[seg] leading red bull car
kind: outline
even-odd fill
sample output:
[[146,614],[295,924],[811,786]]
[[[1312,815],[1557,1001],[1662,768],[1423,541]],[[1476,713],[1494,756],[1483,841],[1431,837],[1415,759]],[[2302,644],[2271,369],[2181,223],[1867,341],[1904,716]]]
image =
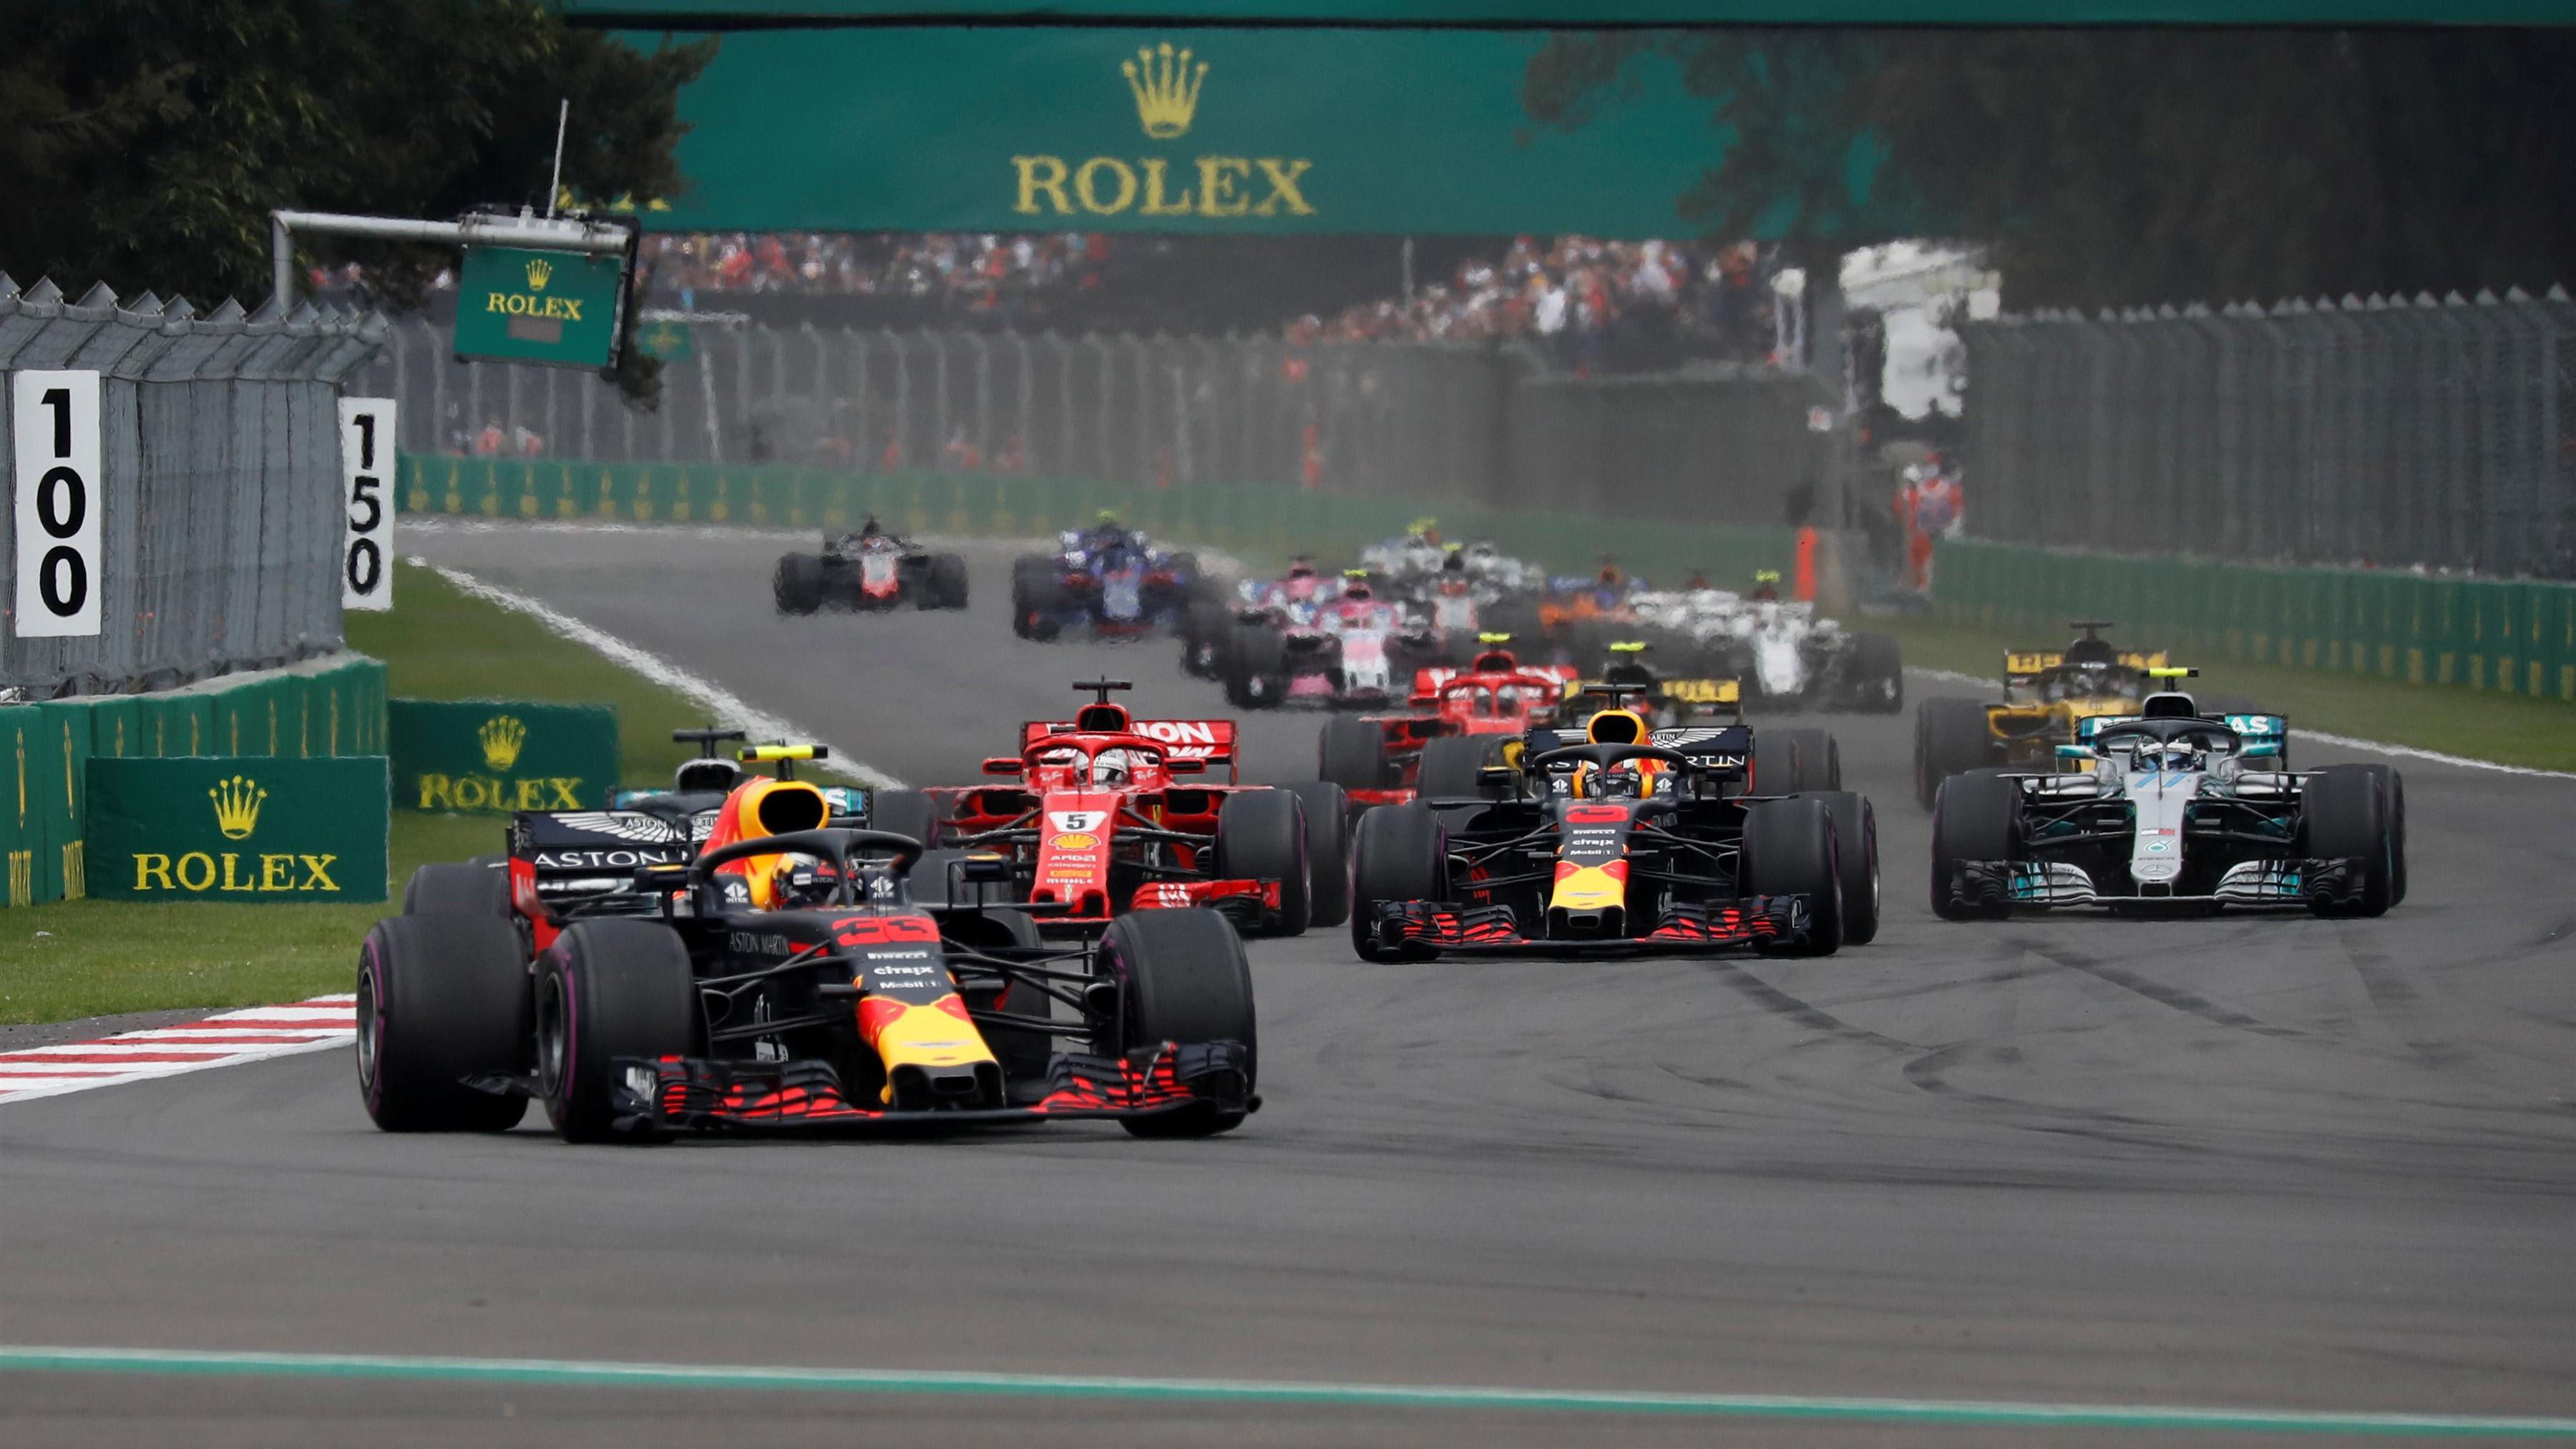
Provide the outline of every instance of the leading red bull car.
[[1508,647],[1510,634],[1489,631],[1478,636],[1480,650],[1464,668],[1426,667],[1415,672],[1406,714],[1339,716],[1327,720],[1319,739],[1319,777],[1342,787],[1356,810],[1426,798],[1476,795],[1479,770],[1497,759],[1503,743],[1554,723],[1577,672],[1569,666],[1524,665]]
[[1009,867],[1000,856],[929,855],[916,838],[848,827],[766,832],[761,821],[811,790],[764,780],[740,786],[722,834],[692,859],[634,870],[656,913],[571,920],[532,962],[509,918],[486,910],[430,910],[379,921],[362,946],[356,992],[358,1084],[369,1115],[386,1131],[506,1131],[535,1099],[567,1140],[638,1140],[689,1129],[800,1130],[1086,1118],[1113,1119],[1138,1136],[1195,1136],[1230,1130],[1256,1109],[1253,993],[1239,938],[1224,918],[1203,909],[1159,912],[1118,920],[1095,942],[1048,947],[1024,910],[1002,903]]
[[877,794],[871,806],[875,825],[1006,857],[1017,895],[1049,934],[1094,934],[1127,913],[1204,906],[1224,912],[1245,932],[1292,936],[1313,925],[1336,926],[1347,917],[1347,803],[1340,788],[1318,781],[1278,789],[1241,782],[1233,721],[1137,718],[1110,697],[1133,684],[1105,679],[1074,686],[1095,696],[1069,720],[1026,722],[1017,754],[987,759],[983,769],[1002,783]]

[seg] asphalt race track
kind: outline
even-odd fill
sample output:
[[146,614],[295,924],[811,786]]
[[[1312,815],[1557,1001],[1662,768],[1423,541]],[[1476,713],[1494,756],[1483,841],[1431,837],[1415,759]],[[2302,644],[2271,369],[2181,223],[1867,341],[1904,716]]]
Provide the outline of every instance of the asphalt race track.
[[[1928,822],[1909,797],[1909,717],[1836,717],[1849,780],[1879,805],[1888,919],[1878,943],[1828,959],[1362,965],[1342,932],[1255,947],[1267,1108],[1232,1137],[1152,1144],[1094,1125],[904,1141],[570,1149],[530,1124],[502,1139],[392,1137],[372,1130],[337,1052],[0,1108],[0,1341],[42,1344],[1562,1389],[2474,1414],[2576,1415],[2576,783],[2408,762],[2413,894],[2385,919],[1939,922],[1924,904]],[[1788,1418],[1180,1400],[25,1372],[0,1375],[0,1432],[13,1444],[990,1444],[2137,1443],[2279,1441],[2280,1435]],[[913,784],[958,779],[1098,671],[1136,679],[1140,713],[1224,715],[1217,688],[1179,675],[1176,646],[1026,645],[1006,630],[1004,554],[979,551],[971,613],[777,619],[767,593],[774,537],[500,531],[409,534],[405,548],[529,594],[710,678]],[[1255,778],[1312,772],[1315,715],[1253,719],[1244,750]],[[2303,767],[2336,753],[2294,742]]]

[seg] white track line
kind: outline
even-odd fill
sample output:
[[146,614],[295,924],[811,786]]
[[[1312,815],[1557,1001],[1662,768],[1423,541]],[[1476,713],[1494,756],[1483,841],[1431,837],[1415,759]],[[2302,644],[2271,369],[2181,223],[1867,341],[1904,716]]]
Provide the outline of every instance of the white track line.
[[743,728],[754,736],[826,744],[830,758],[818,763],[823,769],[881,788],[903,788],[900,780],[848,755],[841,747],[817,740],[813,732],[759,709],[740,696],[661,657],[584,622],[534,598],[488,582],[469,573],[415,556],[407,561],[434,569],[441,577],[469,595],[531,617],[554,634],[580,644],[708,708],[722,724]]
[[0,1105],[349,1045],[354,1033],[354,996],[321,996],[298,1004],[244,1008],[192,1022],[117,1034],[91,1041],[57,1043],[0,1052]]
[[[2338,747],[2364,750],[2398,757],[2418,759],[2451,766],[2512,775],[2560,779],[2576,779],[2576,773],[2519,766],[2308,729],[2299,728],[2296,737]],[[1906,672],[1942,682],[1992,687],[1993,677],[1908,665]]]

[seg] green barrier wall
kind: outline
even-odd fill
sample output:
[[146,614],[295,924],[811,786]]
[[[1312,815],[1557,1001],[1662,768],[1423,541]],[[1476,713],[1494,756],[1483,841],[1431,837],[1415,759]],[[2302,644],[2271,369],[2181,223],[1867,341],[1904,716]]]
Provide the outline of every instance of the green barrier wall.
[[2247,567],[2195,560],[2067,553],[1965,540],[1942,540],[1935,561],[1935,613],[1949,622],[2046,638],[2062,634],[2069,619],[2091,617],[2117,620],[2123,637],[2152,642],[2182,657],[2218,657],[2435,684],[2458,684],[2576,702],[2576,584],[2462,579],[2355,570]]
[[1398,497],[1350,496],[1261,485],[1198,484],[1162,489],[1082,479],[956,474],[851,474],[779,465],[648,464],[405,455],[399,499],[402,512],[530,519],[734,524],[821,531],[853,528],[870,512],[897,532],[1030,538],[1089,523],[1104,509],[1168,541],[1226,549],[1265,564],[1304,550],[1356,549],[1430,513],[1453,538],[1484,538],[1560,572],[1590,573],[1606,553],[1634,572],[1676,580],[1697,568],[1720,580],[1749,581],[1756,569],[1791,569],[1795,536],[1790,528],[1729,527],[1672,520],[1613,519],[1573,513],[1487,510]]
[[318,901],[368,902],[386,899],[389,843],[388,774],[384,757],[302,758],[260,755],[88,760],[89,824],[97,871],[92,890],[99,898],[255,902]]
[[616,712],[612,708],[491,700],[456,702],[394,699],[389,712],[394,799],[404,809],[506,814],[519,810],[604,808],[619,779],[620,752]]
[[316,758],[381,755],[385,752],[387,693],[384,665],[371,659],[352,659],[229,677],[171,691],[0,706],[0,852],[8,869],[0,884],[0,905],[15,906],[90,893],[88,767],[92,760],[156,759],[218,755],[266,758]]

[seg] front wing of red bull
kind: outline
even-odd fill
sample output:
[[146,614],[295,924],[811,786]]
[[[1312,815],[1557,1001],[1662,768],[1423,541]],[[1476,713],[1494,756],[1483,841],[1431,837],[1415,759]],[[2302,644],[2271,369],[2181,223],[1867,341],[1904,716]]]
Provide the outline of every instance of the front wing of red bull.
[[1240,1042],[1220,1041],[1142,1046],[1121,1059],[1072,1054],[1056,1058],[1045,1094],[1027,1105],[977,1109],[909,1109],[854,1101],[832,1064],[817,1060],[770,1062],[679,1057],[621,1058],[614,1102],[621,1130],[772,1132],[834,1129],[851,1132],[925,1125],[961,1125],[1063,1120],[1139,1119],[1195,1111],[1246,1113],[1259,1110],[1260,1099],[1248,1090],[1248,1052]]
[[1393,951],[1411,947],[1463,954],[1628,954],[1663,951],[1692,954],[1797,941],[1811,928],[1810,906],[1804,895],[1773,895],[1718,902],[1674,904],[1649,930],[1629,936],[1554,936],[1528,930],[1509,905],[1471,905],[1431,900],[1379,902],[1371,927],[1380,946]]

